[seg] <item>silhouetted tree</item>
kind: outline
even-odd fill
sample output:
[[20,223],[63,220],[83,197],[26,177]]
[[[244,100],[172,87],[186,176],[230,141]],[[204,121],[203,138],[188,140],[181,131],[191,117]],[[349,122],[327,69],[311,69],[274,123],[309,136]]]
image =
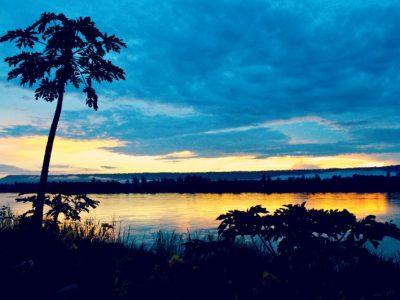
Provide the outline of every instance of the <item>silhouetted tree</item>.
[[41,98],[49,102],[57,100],[57,104],[50,130],[46,147],[38,190],[37,199],[34,204],[35,211],[34,218],[36,226],[41,227],[43,216],[43,211],[48,173],[54,139],[61,113],[65,88],[69,84],[76,88],[83,86],[83,91],[86,95],[86,104],[93,109],[98,110],[98,97],[93,85],[93,81],[99,82],[125,79],[125,72],[104,57],[109,52],[120,52],[121,47],[126,47],[125,43],[114,35],[108,35],[99,31],[94,22],[89,17],[70,19],[63,14],[43,13],[38,21],[24,29],[18,29],[10,31],[0,38],[0,42],[11,41],[22,51],[15,56],[7,57],[5,60],[12,69],[7,76],[9,80],[19,77],[21,85],[35,86],[35,99]]
[[138,185],[139,183],[139,179],[135,177],[133,177],[132,180],[132,185]]

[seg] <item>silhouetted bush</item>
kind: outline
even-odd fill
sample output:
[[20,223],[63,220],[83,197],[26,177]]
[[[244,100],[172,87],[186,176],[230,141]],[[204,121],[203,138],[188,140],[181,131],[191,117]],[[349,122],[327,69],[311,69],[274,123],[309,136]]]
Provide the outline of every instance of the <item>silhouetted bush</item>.
[[269,254],[275,254],[291,255],[297,252],[302,253],[321,251],[350,251],[356,248],[363,248],[369,241],[376,249],[385,236],[400,240],[400,229],[392,223],[376,221],[375,216],[371,215],[359,220],[347,210],[306,209],[304,201],[301,205],[285,205],[271,214],[264,208],[258,205],[244,211],[233,210],[216,218],[222,221],[218,228],[219,235],[229,241],[233,242],[237,236],[252,238],[257,237]]
[[[4,207],[0,214],[0,299],[193,299],[237,300],[286,299],[400,299],[400,288],[398,284],[400,269],[397,263],[388,258],[383,258],[370,253],[365,247],[367,241],[379,242],[383,236],[398,237],[398,230],[393,224],[377,222],[372,216],[358,221],[348,211],[331,211],[307,210],[304,205],[285,207],[271,214],[258,205],[244,212],[233,211],[221,216],[220,237],[211,234],[205,238],[197,239],[171,233],[159,233],[152,245],[125,244],[125,236],[114,226],[91,221],[59,222],[60,231],[45,230],[35,236],[18,223],[20,218]],[[265,249],[262,240],[251,244],[251,237],[271,242],[275,254]]]
[[[88,212],[92,208],[96,208],[100,202],[90,198],[84,194],[73,195],[55,194],[45,194],[44,204],[47,209],[44,222],[46,224],[50,223],[53,229],[58,229],[59,221],[60,214],[64,220],[78,221],[82,220],[80,214],[83,212]],[[16,199],[17,202],[32,203],[33,208],[37,200],[37,194],[32,195],[25,196]],[[34,214],[34,208],[26,212],[19,217],[30,220]]]

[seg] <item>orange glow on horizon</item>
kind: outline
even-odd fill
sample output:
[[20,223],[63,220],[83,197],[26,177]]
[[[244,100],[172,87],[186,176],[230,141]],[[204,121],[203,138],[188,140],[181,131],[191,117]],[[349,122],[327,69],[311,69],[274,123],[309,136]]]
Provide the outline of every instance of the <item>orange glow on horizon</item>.
[[[268,170],[284,170],[308,168],[322,169],[333,168],[368,167],[396,164],[396,161],[383,160],[376,156],[364,154],[347,154],[327,156],[274,156],[262,158],[258,158],[254,155],[227,155],[216,157],[202,157],[188,149],[184,151],[171,153],[163,155],[136,155],[113,152],[113,148],[126,146],[126,142],[114,139],[75,139],[56,137],[51,164],[51,172],[68,174],[75,173],[119,173],[142,172],[196,172],[219,171],[245,171]],[[0,137],[0,164],[14,166],[30,172],[39,172],[41,165],[47,136],[23,136],[19,137]]]

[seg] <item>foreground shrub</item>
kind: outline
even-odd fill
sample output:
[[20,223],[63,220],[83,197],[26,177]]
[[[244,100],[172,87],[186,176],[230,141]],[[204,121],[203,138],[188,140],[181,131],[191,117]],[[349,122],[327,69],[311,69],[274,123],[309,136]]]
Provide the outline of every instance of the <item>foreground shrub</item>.
[[[245,300],[280,299],[400,299],[400,289],[398,285],[400,269],[396,263],[369,253],[365,248],[363,239],[380,241],[382,228],[369,218],[358,221],[346,213],[340,218],[338,213],[332,213],[335,218],[342,219],[340,225],[330,224],[327,215],[331,213],[306,210],[303,206],[286,207],[276,213],[276,218],[283,222],[279,230],[280,234],[273,238],[278,231],[273,222],[267,227],[263,222],[264,217],[270,214],[260,207],[239,213],[240,223],[231,212],[227,214],[231,223],[220,227],[220,238],[211,236],[203,239],[194,239],[173,233],[159,233],[152,245],[123,244],[116,227],[92,221],[59,223],[59,231],[45,230],[38,235],[34,235],[18,222],[19,218],[7,212],[0,215],[0,224],[9,224],[0,227],[0,299],[11,299],[180,299]],[[271,246],[274,252],[268,252],[261,241],[252,243],[247,240],[264,233],[264,228],[269,230]],[[396,233],[396,229],[390,224],[378,223],[387,228]],[[313,244],[315,248],[308,246],[306,240]]]
[[[81,221],[81,212],[89,212],[89,210],[98,207],[99,201],[90,198],[84,194],[70,195],[57,193],[59,194],[46,194],[44,200],[44,204],[47,211],[45,214],[44,224],[49,225],[52,230],[58,230],[60,223],[59,219],[60,215],[65,221]],[[34,205],[37,201],[37,194],[30,194],[16,199],[17,202],[32,203],[32,209],[21,215],[25,222],[29,222],[34,216]]]
[[385,237],[389,237],[400,240],[400,230],[395,224],[387,222],[377,222],[375,216],[370,215],[358,221],[352,213],[345,210],[306,209],[305,202],[300,205],[285,205],[271,214],[264,208],[258,205],[244,211],[233,210],[216,218],[222,221],[218,228],[219,235],[227,241],[234,242],[237,237],[249,237],[252,241],[256,237],[262,244],[267,252],[274,255],[291,255],[325,250],[336,251],[342,250],[347,251],[352,251],[363,248],[369,243],[376,248]]

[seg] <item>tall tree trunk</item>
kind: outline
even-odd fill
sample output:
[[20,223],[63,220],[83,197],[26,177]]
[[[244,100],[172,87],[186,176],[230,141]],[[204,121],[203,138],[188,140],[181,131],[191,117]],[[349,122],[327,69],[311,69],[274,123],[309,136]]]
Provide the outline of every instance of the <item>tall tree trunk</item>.
[[56,108],[50,130],[47,142],[41,173],[39,186],[37,196],[36,202],[34,204],[34,225],[37,230],[41,230],[43,218],[43,211],[45,198],[46,188],[48,178],[49,168],[51,157],[53,145],[60,117],[62,109],[63,100],[64,92],[64,86],[63,84],[61,89],[60,87],[59,95]]

